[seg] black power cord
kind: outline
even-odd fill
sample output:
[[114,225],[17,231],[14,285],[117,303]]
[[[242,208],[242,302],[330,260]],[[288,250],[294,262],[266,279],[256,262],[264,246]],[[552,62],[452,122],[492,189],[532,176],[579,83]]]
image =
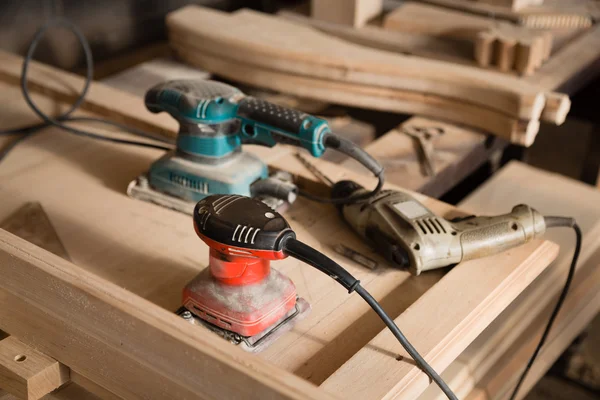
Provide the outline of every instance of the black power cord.
[[576,269],[577,261],[581,250],[582,242],[582,232],[575,220],[571,218],[549,216],[544,218],[546,226],[546,228],[559,227],[569,227],[573,229],[576,235],[576,243],[572,259],[565,284],[560,294],[557,302],[552,312],[539,342],[520,377],[510,397],[510,400],[515,400],[521,387],[538,355],[546,341],[557,316],[564,302],[572,282]]
[[[107,119],[87,117],[71,117],[72,113],[79,109],[87,94],[93,79],[93,60],[90,45],[81,31],[69,20],[62,18],[53,18],[40,27],[32,39],[23,62],[20,85],[23,96],[28,105],[44,122],[27,127],[12,130],[0,131],[0,135],[9,135],[22,134],[21,138],[12,142],[0,154],[0,161],[19,143],[31,135],[49,126],[55,126],[74,134],[100,140],[112,142],[166,150],[171,150],[172,146],[166,145],[167,141],[161,138],[157,138],[142,131]],[[56,118],[52,118],[41,110],[32,100],[27,83],[27,77],[30,63],[41,40],[49,28],[62,27],[67,29],[73,33],[83,48],[86,61],[86,77],[83,89],[76,100],[67,111]],[[150,139],[165,142],[163,144],[116,138],[68,126],[64,123],[76,121],[83,121],[103,124],[113,126],[130,133]]]
[[361,286],[359,281],[355,278],[346,270],[328,257],[304,243],[293,238],[288,238],[283,245],[283,249],[284,253],[314,267],[324,273],[328,275],[339,283],[351,293],[354,291],[360,295],[378,315],[417,364],[445,394],[450,400],[457,400],[456,396],[449,387],[439,375],[416,350],[381,306],[369,293],[365,288]]
[[373,197],[380,192],[383,186],[384,182],[384,175],[383,171],[377,176],[378,180],[378,184],[372,191],[363,193],[345,198],[326,198],[317,196],[303,190],[300,188],[298,194],[312,201],[329,204],[339,205],[343,205],[350,204],[362,201],[369,199]]

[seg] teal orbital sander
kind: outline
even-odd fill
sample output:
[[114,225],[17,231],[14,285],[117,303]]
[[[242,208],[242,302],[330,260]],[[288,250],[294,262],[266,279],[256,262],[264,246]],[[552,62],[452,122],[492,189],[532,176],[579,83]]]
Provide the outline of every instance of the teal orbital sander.
[[293,202],[297,194],[297,188],[291,181],[291,175],[279,172],[269,177],[267,165],[257,157],[242,151],[242,144],[254,144],[272,147],[279,142],[305,148],[313,157],[320,157],[327,148],[333,148],[354,158],[374,173],[382,184],[383,170],[379,163],[353,143],[332,133],[326,120],[246,95],[236,88],[221,82],[206,80],[176,80],[162,83],[150,89],[145,96],[146,107],[153,113],[168,112],[180,125],[175,148],[153,163],[148,172],[130,183],[127,193],[132,197],[191,214],[197,202],[212,194],[235,194],[261,199],[273,207],[285,203]]

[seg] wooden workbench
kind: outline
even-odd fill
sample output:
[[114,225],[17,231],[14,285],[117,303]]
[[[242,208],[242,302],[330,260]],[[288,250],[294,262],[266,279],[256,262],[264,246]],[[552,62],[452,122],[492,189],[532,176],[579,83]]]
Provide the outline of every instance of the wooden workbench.
[[[103,398],[139,397],[262,398],[414,398],[426,389],[429,381],[411,362],[374,314],[356,295],[349,296],[326,276],[292,259],[279,262],[276,267],[291,277],[313,308],[308,318],[257,357],[244,354],[205,331],[193,329],[171,314],[179,306],[181,287],[207,264],[207,249],[193,233],[189,217],[125,197],[125,186],[161,154],[157,151],[97,142],[49,129],[23,141],[0,165],[0,221],[28,200],[42,202],[73,261],[72,265],[0,232],[0,273],[7,278],[0,283],[0,328],[70,367],[72,383],[52,395],[48,399],[93,399],[89,391]],[[373,293],[430,363],[445,375],[452,387],[472,399],[501,397],[515,378],[511,356],[523,363],[534,342],[518,343],[518,334],[536,334],[544,314],[529,317],[525,325],[513,322],[525,306],[510,302],[518,296],[533,304],[551,276],[554,289],[566,256],[561,256],[560,265],[544,271],[558,251],[552,243],[539,241],[495,257],[462,264],[450,271],[432,271],[417,278],[387,267],[382,259],[348,231],[330,207],[299,201],[286,215],[300,237],[344,265]],[[412,142],[395,129],[366,148],[388,165],[388,181],[438,197],[488,158],[496,150],[479,131],[415,117],[406,124],[444,124],[448,134],[438,142],[438,168],[435,178],[422,177],[412,157]],[[597,27],[567,47],[530,79],[549,89],[575,90],[597,65]],[[169,117],[146,114],[136,83],[129,77],[131,95],[96,84],[83,108],[162,134],[173,134],[177,126]],[[576,317],[559,319],[552,345],[532,375],[538,378],[550,360],[597,308],[597,296],[586,304],[590,289],[585,277],[597,277],[594,246],[588,252],[572,298],[566,306]],[[38,121],[25,106],[16,87],[20,61],[2,54],[0,78],[12,84],[1,83],[1,128],[22,126]],[[65,108],[49,98],[70,101],[82,80],[46,69],[37,73],[33,70],[33,90],[46,92],[35,97],[51,113]],[[270,149],[247,147],[274,167],[294,172],[310,189],[321,189],[314,179],[292,156],[293,151],[284,147]],[[341,242],[377,260],[382,265],[371,272],[331,252],[331,247]],[[371,178],[325,163],[319,163],[331,179],[347,177],[371,186]],[[457,210],[431,199],[419,197],[442,216],[456,215]],[[502,212],[506,209],[486,210],[493,203],[483,195],[475,212]],[[508,341],[499,337],[505,322],[517,328]],[[535,308],[541,310],[552,300],[549,292]],[[561,67],[583,49],[584,53],[567,69]],[[409,160],[408,167],[394,169],[394,160]],[[584,229],[595,235],[594,224]],[[493,368],[485,359],[498,360]],[[543,272],[543,279],[528,287]],[[1,138],[0,145],[11,139]]]
[[[238,395],[247,398],[412,398],[426,388],[429,380],[406,358],[393,337],[358,296],[350,296],[330,278],[290,258],[275,264],[295,282],[299,293],[313,305],[311,314],[265,352],[256,356],[245,354],[206,331],[189,325],[171,314],[179,305],[182,286],[207,265],[208,251],[192,230],[190,217],[127,197],[124,193],[128,182],[146,169],[162,152],[79,138],[56,129],[47,129],[20,143],[0,165],[1,220],[26,201],[41,201],[72,259],[73,265],[4,233],[0,233],[0,298],[7,307],[0,307],[0,328],[71,368],[71,380],[106,398],[107,390],[119,397],[163,398],[170,396],[213,398]],[[433,271],[414,278],[406,272],[392,269],[349,231],[330,206],[311,203],[300,199],[286,215],[299,237],[345,266],[378,299],[435,369],[444,370],[512,300],[547,267],[557,254],[557,245],[540,240],[493,257],[464,263],[451,270]],[[286,148],[267,149],[250,147],[273,167],[293,171],[308,188],[319,187]],[[31,115],[20,98],[16,87],[3,84],[1,93],[5,107],[0,111],[1,121],[32,122]],[[329,248],[340,242],[376,259],[383,265],[373,272],[335,255]],[[337,166],[320,161],[319,165],[333,180],[346,177],[371,186],[371,178],[357,175]],[[456,209],[423,196],[418,197],[441,216],[457,215]],[[99,93],[107,94],[116,106],[122,93],[104,87]],[[50,109],[57,109],[57,104],[36,95]]]

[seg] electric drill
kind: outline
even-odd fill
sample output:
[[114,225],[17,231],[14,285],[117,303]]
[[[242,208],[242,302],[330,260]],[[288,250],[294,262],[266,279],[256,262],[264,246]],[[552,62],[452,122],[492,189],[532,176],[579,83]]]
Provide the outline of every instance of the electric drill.
[[286,200],[294,200],[296,187],[288,181],[266,180],[268,173],[267,165],[255,156],[241,150],[242,144],[257,144],[271,147],[278,143],[289,144],[306,149],[313,157],[320,157],[328,147],[347,154],[356,159],[368,168],[377,176],[382,176],[383,169],[375,160],[353,143],[332,133],[326,120],[246,95],[236,88],[223,83],[206,80],[178,80],[162,83],[150,89],[145,96],[145,104],[149,110],[156,113],[165,111],[179,122],[179,130],[175,149],[153,163],[148,172],[131,183],[128,188],[128,195],[191,214],[196,202],[212,194],[235,194],[255,197],[265,193],[274,196],[280,196]]
[[[360,236],[372,244],[374,248],[392,264],[401,268],[408,268],[412,274],[418,275],[423,271],[449,266],[464,261],[499,253],[528,242],[542,235],[545,231],[546,225],[544,217],[531,207],[524,205],[515,206],[510,213],[498,216],[470,216],[449,221],[436,215],[408,193],[390,190],[383,190],[378,194],[360,203],[341,205],[339,208],[343,218]],[[341,181],[332,186],[332,198],[342,198],[366,192],[364,188],[352,181]]]

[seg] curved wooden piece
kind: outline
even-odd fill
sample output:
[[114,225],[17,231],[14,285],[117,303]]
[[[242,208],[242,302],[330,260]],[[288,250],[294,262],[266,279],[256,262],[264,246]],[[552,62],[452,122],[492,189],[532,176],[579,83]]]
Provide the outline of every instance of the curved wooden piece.
[[167,18],[167,23],[172,40],[185,40],[197,47],[223,57],[230,57],[244,63],[309,77],[406,90],[447,97],[469,102],[497,110],[515,118],[525,120],[538,119],[544,107],[545,99],[543,92],[533,85],[525,84],[516,78],[488,71],[477,70],[459,65],[390,53],[353,44],[285,20],[254,12],[246,11],[230,15],[216,11],[190,6],[170,14]]
[[173,48],[182,60],[205,70],[214,72],[226,78],[303,97],[347,105],[395,112],[425,115],[478,128],[504,138],[514,143],[526,146],[532,145],[539,128],[539,121],[533,120],[524,122],[513,119],[495,111],[448,98],[414,92],[323,80],[301,76],[287,74],[276,71],[254,67],[229,59],[217,57],[207,52],[194,51],[176,42],[172,42]]

